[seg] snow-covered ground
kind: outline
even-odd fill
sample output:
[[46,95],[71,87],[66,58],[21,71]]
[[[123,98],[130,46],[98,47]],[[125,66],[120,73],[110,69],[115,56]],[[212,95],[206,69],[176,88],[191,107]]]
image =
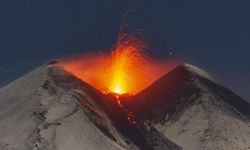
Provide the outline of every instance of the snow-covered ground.
[[[178,67],[168,74],[164,76],[149,87],[134,97],[133,100],[123,106],[132,111],[140,122],[138,126],[124,126],[120,128],[113,117],[118,115],[118,121],[125,121],[120,119],[118,113],[123,113],[122,109],[117,111],[110,109],[116,105],[108,107],[110,103],[100,98],[101,93],[84,82],[65,72],[62,68],[51,65],[42,66],[38,68],[8,85],[0,89],[0,150],[101,150],[134,150],[139,149],[145,146],[153,150],[173,150],[182,148],[185,150],[245,150],[250,149],[250,137],[249,104],[228,90],[215,83],[209,74],[202,70],[194,66],[186,64]],[[125,132],[133,132],[141,134],[131,138],[132,133]],[[135,137],[142,137],[143,139],[136,139]]]
[[[119,106],[116,100],[112,99],[107,99],[109,95],[104,95],[86,83],[78,79],[72,75],[66,72],[61,68],[55,65],[42,66],[37,69],[18,79],[0,90],[0,150],[90,150],[134,150],[147,148],[147,150],[179,150],[179,147],[153,128],[146,128],[141,124],[137,126],[128,124],[127,116]],[[118,124],[120,120],[125,124]],[[123,121],[121,117],[124,117]],[[135,138],[140,137],[140,139]]]
[[[250,121],[249,117],[250,108],[250,104],[223,87],[214,82],[209,74],[202,70],[194,66],[185,64],[187,65],[180,66],[177,70],[164,77],[167,78],[172,78],[177,76],[185,80],[174,90],[170,94],[166,94],[168,91],[157,93],[152,89],[161,87],[161,88],[166,90],[171,89],[171,87],[175,81],[170,81],[162,79],[157,82],[161,84],[154,84],[145,91],[140,96],[152,97],[151,94],[160,95],[153,102],[158,101],[162,103],[162,100],[165,100],[165,105],[162,105],[156,109],[150,110],[152,113],[145,116],[146,123],[156,128],[160,132],[164,133],[166,137],[180,146],[185,150],[250,150]],[[168,95],[176,100],[169,102],[169,98],[165,96]],[[167,112],[171,108],[176,108],[174,112]],[[154,99],[143,100],[150,105],[150,100]],[[160,119],[164,113],[165,119]],[[182,102],[176,104],[178,101]]]
[[[20,78],[0,90],[0,150],[7,150],[11,149],[22,150],[27,149],[74,150],[93,150],[108,150],[131,149],[138,149],[132,144],[128,144],[123,140],[125,140],[112,125],[111,122],[107,116],[97,103],[90,98],[84,90],[84,87],[77,86],[78,80],[59,69],[51,69],[51,67],[43,66]],[[88,109],[83,109],[79,104],[79,100],[84,100],[83,103]],[[63,83],[59,84],[54,82],[62,79]],[[52,76],[54,72],[58,76]]]
[[199,150],[203,149],[210,150],[246,150],[250,148],[250,122],[244,118],[241,118],[241,116],[234,116],[229,108],[228,104],[219,101],[212,94],[205,93],[199,97],[195,104],[185,110],[181,116],[177,121],[173,122],[167,122],[164,124],[157,124],[155,125],[159,131],[165,134],[168,138],[176,143],[185,149],[190,150]]

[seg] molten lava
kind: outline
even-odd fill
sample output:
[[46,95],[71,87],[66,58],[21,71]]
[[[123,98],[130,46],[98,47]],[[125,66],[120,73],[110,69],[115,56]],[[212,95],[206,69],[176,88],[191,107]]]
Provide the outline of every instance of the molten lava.
[[87,55],[66,59],[59,61],[59,65],[60,65],[67,71],[73,74],[82,80],[88,83],[104,93],[110,93],[125,94],[123,93],[135,94],[139,92],[148,86],[172,68],[177,65],[178,61],[162,62],[156,62],[146,57],[145,53],[145,49],[149,49],[148,48],[144,41],[139,39],[138,37],[133,34],[122,33],[124,34],[119,35],[115,44],[112,49],[111,54],[93,55]]
[[142,52],[145,47],[145,44],[137,38],[132,35],[128,35],[120,37],[119,37],[116,44],[113,49],[111,56],[107,59],[110,59],[105,63],[103,68],[106,73],[107,71],[106,78],[109,79],[108,86],[108,90],[112,92],[120,94],[127,93],[134,93],[137,89],[141,89],[144,83],[143,78],[144,71],[141,69],[143,66],[147,61]]

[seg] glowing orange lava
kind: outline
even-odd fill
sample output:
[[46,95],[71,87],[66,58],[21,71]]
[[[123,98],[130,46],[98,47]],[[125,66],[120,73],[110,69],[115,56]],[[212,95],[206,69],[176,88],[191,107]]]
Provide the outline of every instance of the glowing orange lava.
[[104,54],[100,55],[92,54],[75,57],[59,61],[59,65],[61,65],[65,70],[69,72],[103,92],[107,93],[111,93],[124,94],[124,93],[135,94],[139,92],[148,86],[154,81],[164,74],[177,65],[178,61],[158,62],[152,60],[145,56],[144,50],[148,48],[143,40],[140,40],[136,35],[124,33],[126,34],[119,35],[117,40],[112,50],[111,54]]
[[132,35],[124,35],[126,36],[119,37],[110,57],[108,61],[105,63],[103,68],[106,73],[107,71],[106,78],[109,79],[108,86],[108,90],[112,92],[120,94],[127,93],[134,93],[137,89],[141,89],[144,83],[144,81],[143,77],[144,71],[141,69],[143,66],[147,61],[147,60],[143,55],[143,50],[145,47],[145,43]]

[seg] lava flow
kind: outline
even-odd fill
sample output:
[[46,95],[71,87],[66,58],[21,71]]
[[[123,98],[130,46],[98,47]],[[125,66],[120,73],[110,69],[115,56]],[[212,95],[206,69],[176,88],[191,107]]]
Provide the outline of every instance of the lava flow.
[[139,122],[138,122],[136,118],[131,111],[130,111],[121,104],[121,97],[125,97],[123,96],[127,97],[129,95],[124,94],[126,95],[114,94],[117,101],[119,107],[122,108],[122,109],[126,114],[128,122],[133,125],[138,125]]

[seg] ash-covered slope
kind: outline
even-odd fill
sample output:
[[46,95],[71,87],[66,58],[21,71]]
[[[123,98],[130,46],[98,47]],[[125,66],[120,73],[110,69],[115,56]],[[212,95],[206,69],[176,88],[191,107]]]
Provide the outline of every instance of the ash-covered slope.
[[[56,66],[51,65],[49,66],[43,66],[37,69],[8,85],[0,90],[0,150],[27,150],[31,149],[44,150],[84,150],[115,150],[132,149],[130,150],[143,149],[153,150],[160,149],[181,149],[170,141],[161,133],[157,131],[152,127],[146,128],[142,123],[135,126],[128,124],[126,113],[119,107],[117,102],[112,96],[104,95],[89,85],[70,74],[66,73],[63,69]],[[133,134],[140,138],[141,139],[134,138]]]
[[250,104],[224,87],[214,82],[207,73],[194,66],[185,64],[177,67],[155,82],[150,86],[135,96],[133,101],[123,101],[123,104],[129,109],[136,114],[136,116],[150,126],[154,127],[168,138],[185,149],[190,150],[201,150],[205,149],[212,150],[243,150],[250,149]]

